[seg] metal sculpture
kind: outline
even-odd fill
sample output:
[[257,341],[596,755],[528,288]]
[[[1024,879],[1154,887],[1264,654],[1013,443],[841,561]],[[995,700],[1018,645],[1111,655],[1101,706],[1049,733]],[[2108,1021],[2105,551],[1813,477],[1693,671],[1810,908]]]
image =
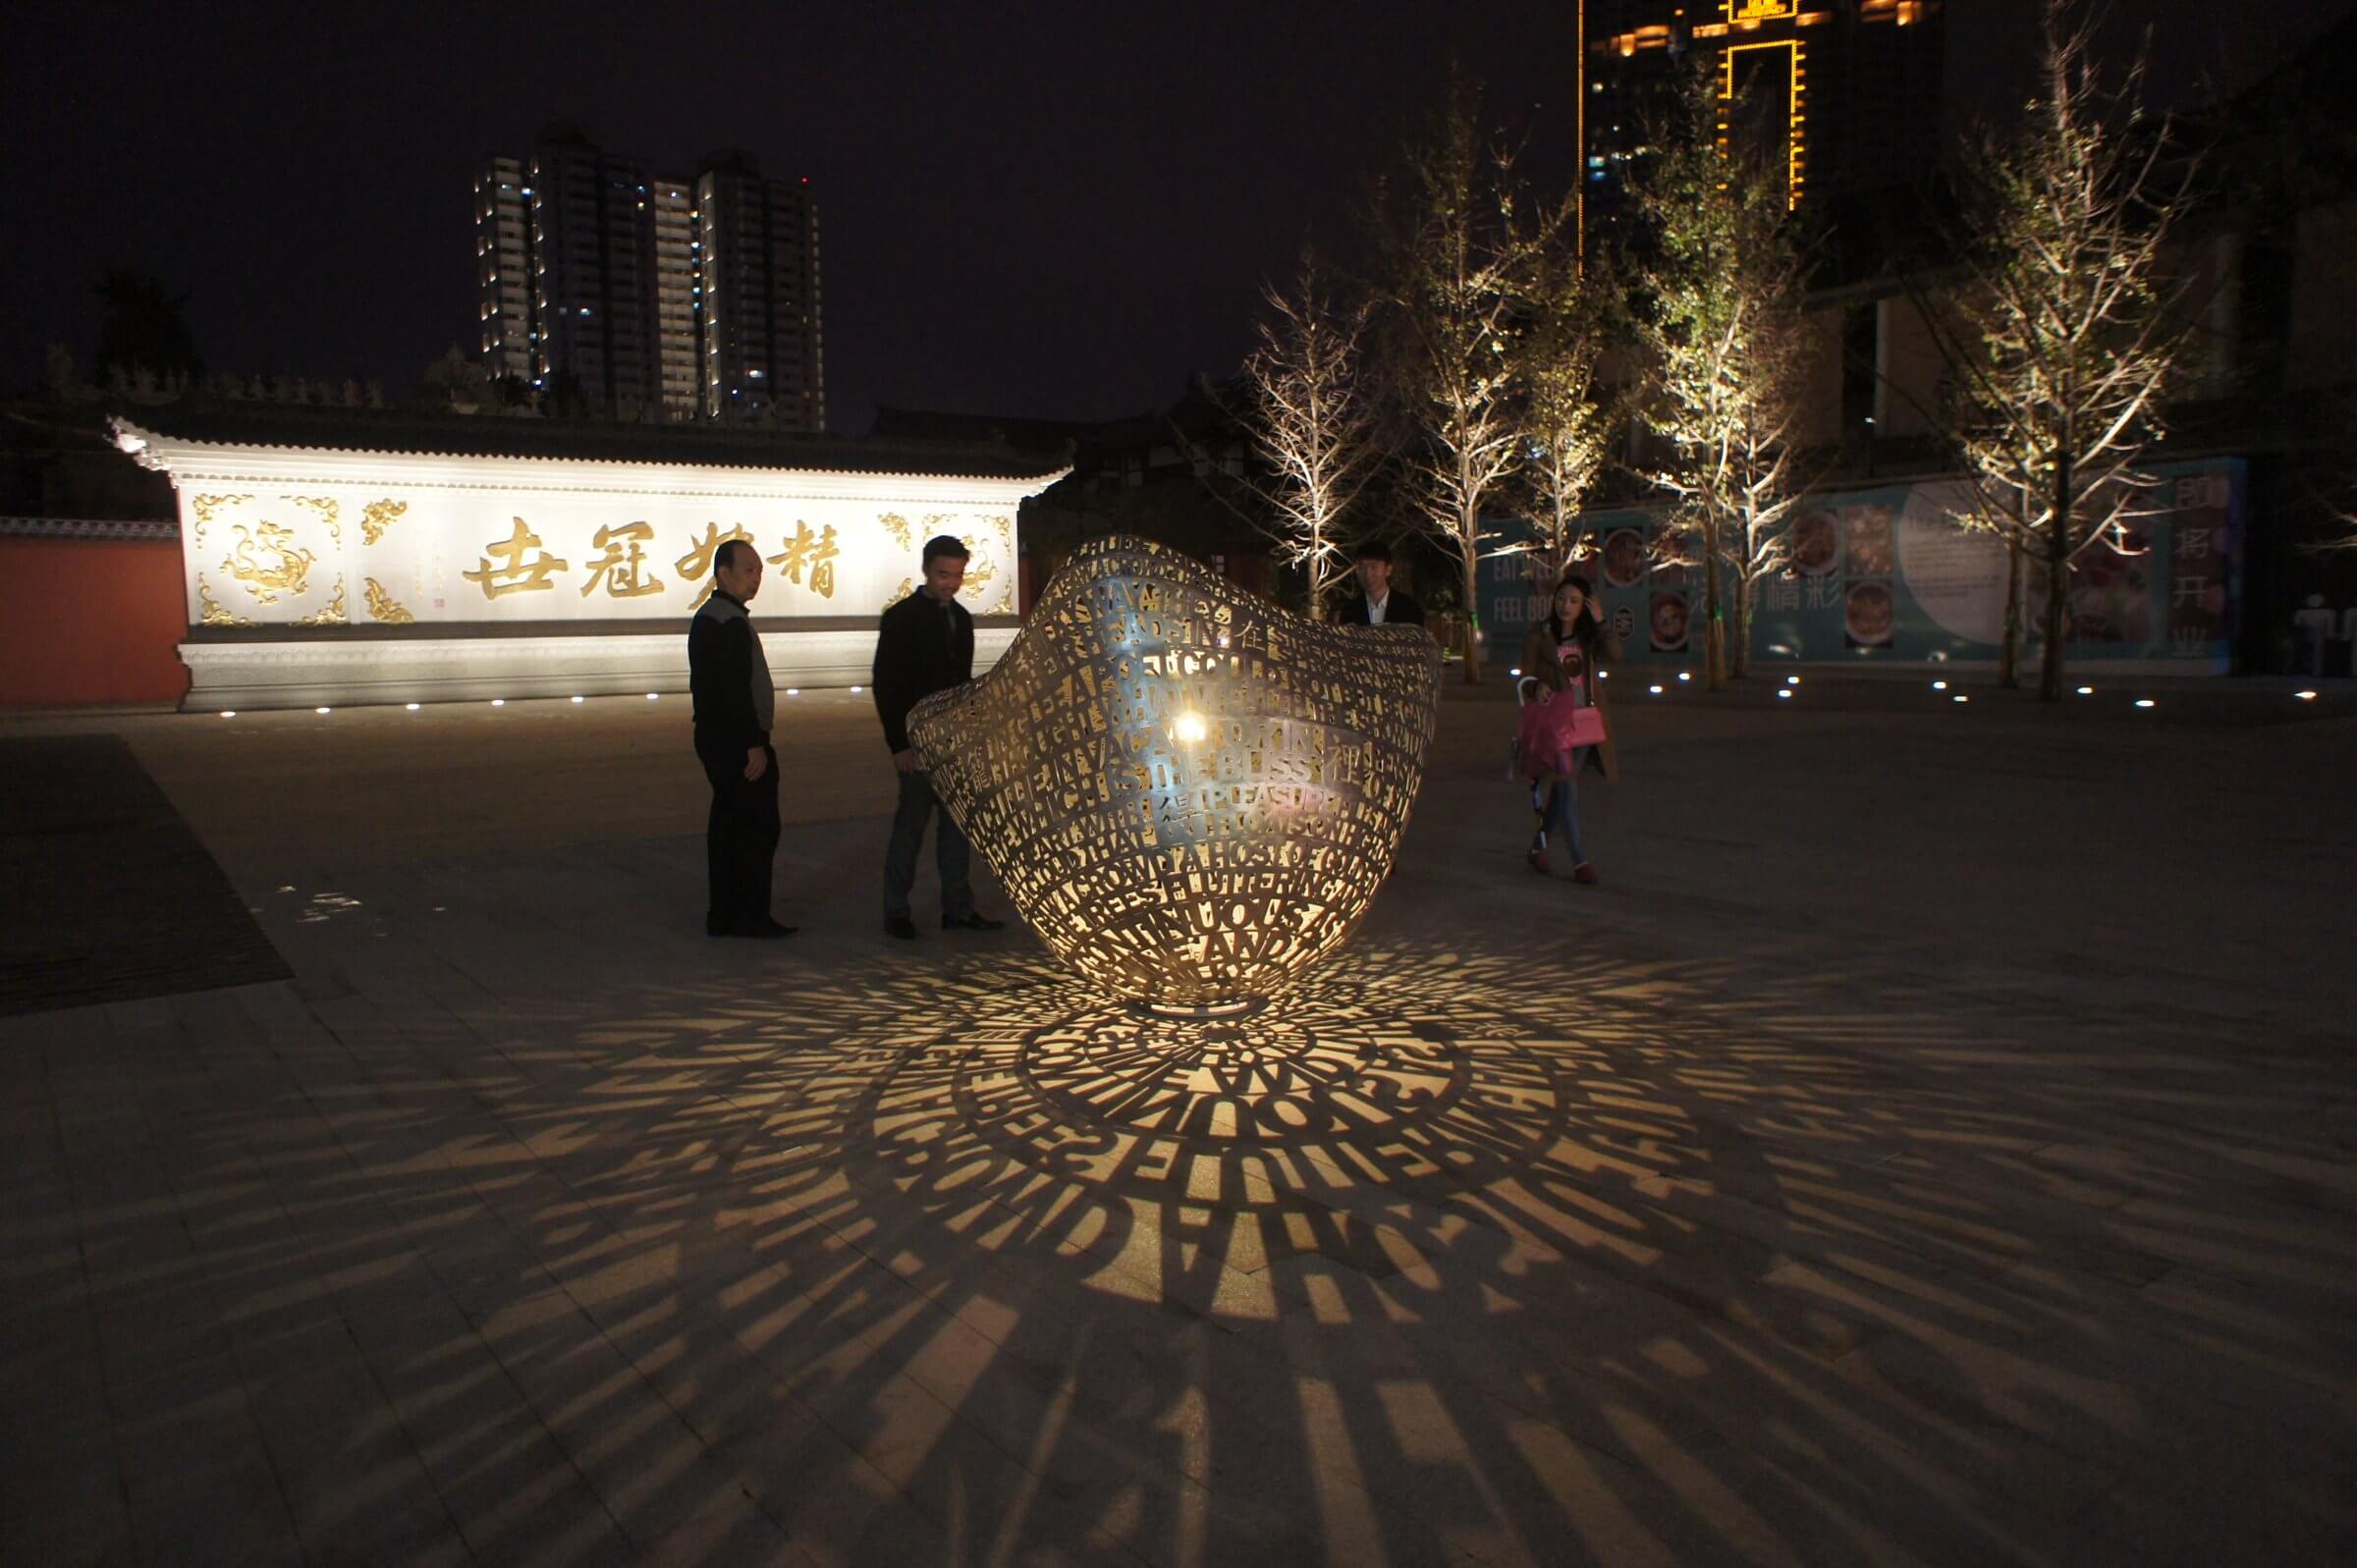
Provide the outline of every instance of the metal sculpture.
[[1143,540],[1118,536],[1085,544],[1048,586],[1020,637],[982,680],[926,699],[910,714],[909,737],[938,796],[984,854],[1023,917],[1059,956],[1104,990],[1162,1010],[1200,1014],[1246,1010],[1334,950],[1365,912],[1392,867],[1420,780],[1436,713],[1442,656],[1421,626],[1351,628],[1315,624],[1231,585],[1187,556]]

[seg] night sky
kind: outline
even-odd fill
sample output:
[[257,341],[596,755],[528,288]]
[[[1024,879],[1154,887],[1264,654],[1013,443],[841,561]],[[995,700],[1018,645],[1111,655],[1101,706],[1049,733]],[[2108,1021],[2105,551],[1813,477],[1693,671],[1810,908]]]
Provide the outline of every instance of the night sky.
[[[609,147],[683,172],[715,147],[744,147],[774,176],[809,176],[821,205],[830,424],[863,431],[876,404],[1075,419],[1113,417],[1172,401],[1194,371],[1228,371],[1248,348],[1259,280],[1288,267],[1305,230],[1346,243],[1367,174],[1390,163],[1406,123],[1433,99],[1452,52],[1489,83],[1494,112],[1529,135],[1537,168],[1570,171],[1572,6],[1478,0],[1442,7],[1212,4],[858,7],[855,15],[774,5],[25,6],[0,40],[0,393],[37,387],[45,343],[65,342],[86,377],[98,321],[89,287],[103,267],[140,266],[187,295],[200,351],[215,370],[380,379],[399,393],[450,343],[475,347],[469,180],[483,155],[525,150],[543,121],[573,119]],[[2238,86],[2352,4],[2330,0],[2221,8],[2212,0],[2111,0],[2117,30],[2152,22],[2161,88],[2181,98],[2203,75]],[[2026,56],[2027,0],[1949,0],[1950,79],[1967,108],[2000,102]]]

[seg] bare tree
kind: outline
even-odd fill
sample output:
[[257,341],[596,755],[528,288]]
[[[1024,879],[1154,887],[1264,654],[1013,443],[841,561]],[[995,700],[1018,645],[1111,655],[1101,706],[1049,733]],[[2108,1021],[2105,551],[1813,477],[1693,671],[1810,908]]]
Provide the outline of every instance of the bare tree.
[[1789,569],[1791,522],[1806,489],[1797,482],[1792,437],[1800,411],[1809,353],[1800,258],[1790,238],[1783,180],[1763,163],[1715,142],[1716,106],[1707,78],[1690,76],[1652,156],[1640,163],[1632,188],[1646,242],[1633,254],[1638,338],[1653,367],[1647,421],[1669,444],[1672,460],[1646,466],[1644,477],[1678,499],[1677,517],[1702,579],[1707,686],[1748,674],[1750,625],[1759,581]]
[[1598,378],[1599,362],[1613,332],[1608,289],[1582,270],[1574,258],[1560,253],[1547,259],[1531,292],[1517,359],[1523,389],[1521,476],[1535,527],[1530,549],[1544,560],[1550,580],[1566,568],[1582,550],[1576,520],[1613,446],[1620,400],[1605,395]]
[[1306,251],[1291,290],[1265,289],[1269,313],[1259,325],[1260,345],[1244,361],[1243,376],[1253,406],[1247,424],[1255,449],[1272,476],[1267,484],[1243,480],[1265,510],[1251,520],[1277,543],[1281,561],[1305,570],[1312,620],[1326,619],[1330,594],[1351,569],[1338,525],[1373,472],[1378,453],[1369,404],[1361,383],[1361,346],[1370,306],[1364,299],[1342,300],[1331,275]]
[[2188,341],[2174,289],[2163,275],[2172,202],[2185,192],[2191,164],[2175,159],[2167,125],[2148,122],[2141,108],[2141,57],[2115,89],[2103,82],[2092,59],[2092,28],[2071,0],[2045,0],[2039,89],[2012,128],[1983,135],[1966,161],[1968,236],[1959,285],[1948,299],[1922,312],[1952,378],[1953,427],[1971,492],[1958,523],[1999,537],[2008,551],[2008,604],[2001,675],[2010,675],[2019,638],[2025,569],[2035,564],[2046,579],[2039,696],[2051,702],[2062,697],[2070,582],[2079,559],[2100,541],[2128,554],[2137,548],[2128,530],[2151,485],[2140,466],[2162,434],[2162,405]]
[[465,412],[474,412],[490,396],[492,384],[488,372],[454,344],[421,373],[420,381],[429,396],[438,395],[451,408]]
[[1481,678],[1476,611],[1483,511],[1519,462],[1523,424],[1515,403],[1515,339],[1536,270],[1568,223],[1574,210],[1569,201],[1523,210],[1511,150],[1486,137],[1479,126],[1478,92],[1458,75],[1429,137],[1407,151],[1405,180],[1397,204],[1378,191],[1381,295],[1389,320],[1386,379],[1409,426],[1402,461],[1419,501],[1422,525],[1458,564],[1469,631],[1464,647],[1465,678]]

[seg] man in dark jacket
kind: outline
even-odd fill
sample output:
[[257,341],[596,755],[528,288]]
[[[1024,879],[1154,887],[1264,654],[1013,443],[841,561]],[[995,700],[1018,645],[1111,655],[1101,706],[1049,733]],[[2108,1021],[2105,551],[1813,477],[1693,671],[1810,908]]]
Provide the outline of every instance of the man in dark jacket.
[[1377,539],[1362,543],[1355,552],[1355,567],[1361,594],[1343,605],[1338,622],[1350,625],[1422,624],[1426,622],[1421,606],[1411,595],[1392,590],[1393,553],[1390,546]]
[[922,586],[882,615],[871,688],[899,779],[899,797],[884,872],[884,926],[889,935],[907,941],[918,936],[909,907],[917,858],[928,820],[938,814],[936,844],[944,929],[996,930],[1003,924],[976,911],[969,876],[969,846],[961,831],[932,792],[927,775],[919,769],[905,730],[908,713],[921,698],[971,680],[974,640],[971,615],[956,601],[969,554],[958,538],[942,534],[925,543]]
[[778,763],[770,737],[776,691],[746,607],[759,588],[764,563],[752,544],[730,539],[715,554],[713,591],[691,620],[688,644],[695,750],[714,791],[707,829],[709,901],[705,930],[714,937],[779,938],[795,930],[774,920],[770,908],[774,855],[780,837]]

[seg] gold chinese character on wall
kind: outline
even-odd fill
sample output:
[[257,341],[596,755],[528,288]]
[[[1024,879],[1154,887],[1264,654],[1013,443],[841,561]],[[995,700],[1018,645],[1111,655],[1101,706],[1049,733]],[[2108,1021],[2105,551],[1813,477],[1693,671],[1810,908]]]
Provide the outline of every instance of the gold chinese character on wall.
[[[545,553],[540,539],[520,516],[515,518],[513,533],[505,540],[487,544],[475,569],[461,572],[463,579],[480,584],[487,600],[517,591],[544,591],[553,589],[549,575],[567,569],[570,563]],[[527,553],[540,551],[536,559],[526,561]]]
[[592,538],[593,547],[603,553],[587,564],[590,578],[579,592],[586,598],[603,580],[611,597],[622,598],[637,597],[661,592],[665,584],[645,571],[643,545],[653,540],[653,526],[642,520],[619,526],[601,526]]
[[831,598],[835,587],[835,562],[840,553],[835,525],[826,525],[821,533],[814,534],[807,523],[797,519],[795,533],[781,553],[767,558],[769,564],[777,568],[785,580],[798,586],[804,584],[804,572],[808,573],[807,586],[822,598]]
[[[692,543],[688,551],[675,562],[675,569],[688,582],[709,576],[718,547],[730,541],[752,542],[750,533],[740,525],[734,526],[724,535],[716,522],[708,523],[703,539]],[[714,583],[707,579],[689,608],[699,608],[710,596]]]

